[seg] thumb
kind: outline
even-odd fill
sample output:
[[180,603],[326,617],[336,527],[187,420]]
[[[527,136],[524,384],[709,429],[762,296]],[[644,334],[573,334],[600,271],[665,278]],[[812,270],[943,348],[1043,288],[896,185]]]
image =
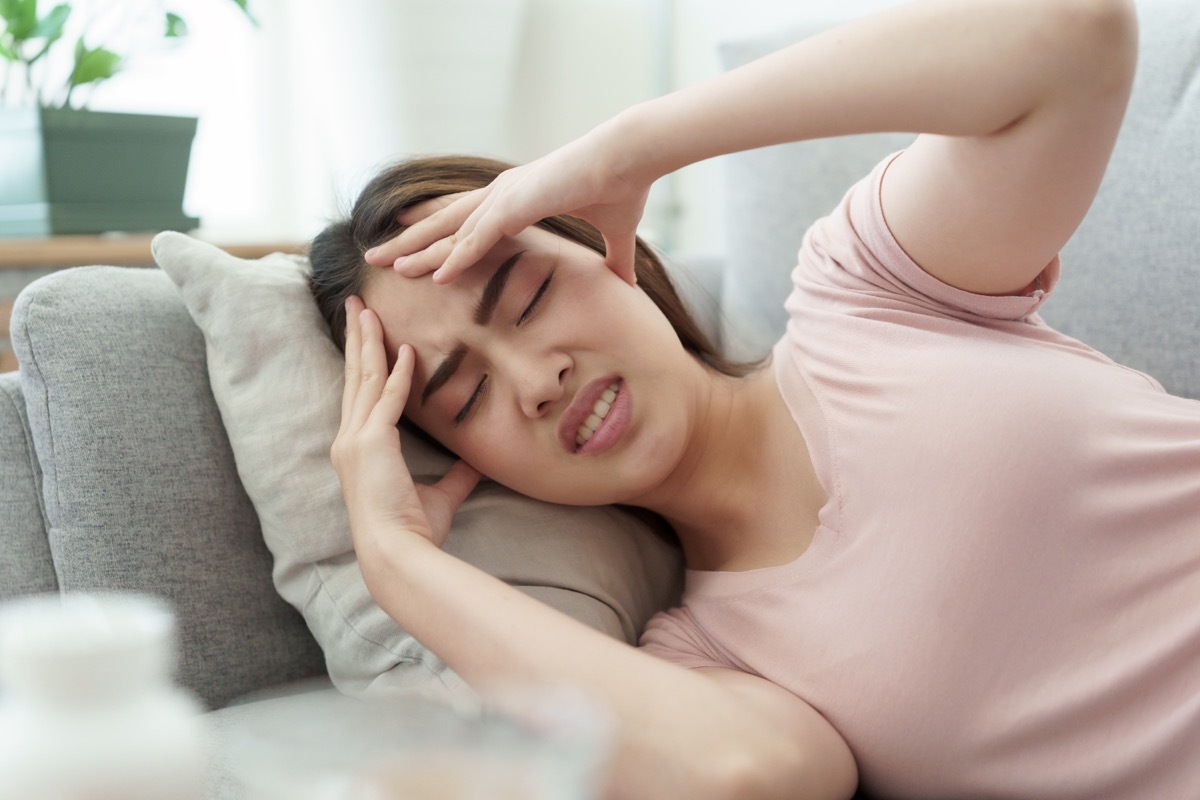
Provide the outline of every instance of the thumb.
[[465,461],[457,460],[445,474],[434,486],[444,493],[449,503],[449,509],[452,515],[471,493],[481,479],[481,474]]
[[605,262],[609,269],[631,286],[636,286],[637,282],[635,271],[636,230],[619,236],[604,235],[606,250]]

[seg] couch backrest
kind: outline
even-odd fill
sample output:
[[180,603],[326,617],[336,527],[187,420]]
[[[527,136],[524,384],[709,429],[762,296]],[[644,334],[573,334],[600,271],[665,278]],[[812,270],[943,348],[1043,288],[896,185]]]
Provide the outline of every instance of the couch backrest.
[[[21,364],[21,384],[33,446],[42,471],[41,495],[49,546],[60,590],[120,590],[150,592],[168,601],[177,613],[181,645],[180,680],[213,708],[251,691],[324,672],[323,656],[300,616],[275,593],[271,580],[272,559],[263,542],[256,513],[237,479],[233,458],[208,381],[204,340],[167,275],[157,270],[87,266],[52,274],[27,287],[17,300],[12,323],[13,344]],[[9,547],[10,532],[4,531],[0,551]]]
[[[1041,313],[1048,323],[1084,341],[1122,363],[1151,374],[1173,393],[1200,399],[1200,231],[1200,17],[1200,4],[1193,0],[1139,0],[1142,46],[1133,98],[1107,175],[1092,210],[1063,252],[1063,279]],[[887,154],[911,142],[912,135],[873,135],[799,143],[731,156],[726,166],[730,256],[722,283],[723,341],[732,354],[745,358],[762,356],[784,331],[786,320],[782,304],[790,288],[789,275],[805,230],[834,207],[848,188]],[[720,53],[725,68],[732,68],[831,26],[836,21],[723,45]]]

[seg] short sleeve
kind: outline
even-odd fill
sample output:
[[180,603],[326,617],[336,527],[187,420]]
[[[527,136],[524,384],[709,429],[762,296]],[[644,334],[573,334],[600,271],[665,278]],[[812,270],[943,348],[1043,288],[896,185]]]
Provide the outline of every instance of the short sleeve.
[[986,320],[1020,320],[1035,315],[1059,279],[1059,260],[1056,256],[1043,270],[1026,294],[995,296],[972,293],[947,284],[926,272],[905,252],[887,225],[881,201],[881,187],[888,168],[903,152],[893,154],[878,164],[870,174],[852,188],[837,208],[810,229],[799,255],[799,266],[793,277],[798,287],[823,287],[838,292],[846,290],[869,306],[881,300],[886,304],[889,298],[921,308],[928,312]]
[[688,668],[718,667],[723,668],[737,668],[729,659],[722,657],[717,647],[705,634],[687,608],[674,608],[652,616],[643,633],[639,645],[640,649],[662,660]]

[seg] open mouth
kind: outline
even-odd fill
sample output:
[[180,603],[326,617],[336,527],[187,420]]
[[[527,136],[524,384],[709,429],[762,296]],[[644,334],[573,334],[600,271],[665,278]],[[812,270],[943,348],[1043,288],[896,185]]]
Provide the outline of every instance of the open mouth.
[[617,397],[620,389],[620,381],[615,381],[606,388],[595,402],[591,413],[579,427],[577,431],[575,440],[577,447],[582,448],[592,437],[608,416]]
[[620,441],[631,421],[632,415],[630,389],[620,376],[609,375],[594,380],[578,390],[570,406],[563,414],[559,421],[558,435],[562,444],[568,451],[578,454],[596,454],[604,452]]

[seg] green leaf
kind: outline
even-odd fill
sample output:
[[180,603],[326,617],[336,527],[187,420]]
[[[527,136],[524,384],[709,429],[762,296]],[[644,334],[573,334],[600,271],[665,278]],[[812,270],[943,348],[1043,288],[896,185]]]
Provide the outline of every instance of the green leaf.
[[185,20],[177,14],[170,12],[166,12],[166,25],[165,36],[168,38],[182,38],[188,36],[188,27]]
[[3,5],[0,9],[5,20],[8,33],[17,46],[30,37],[37,26],[37,0],[4,0]]
[[5,45],[3,41],[0,41],[0,58],[10,61],[15,61],[19,59],[15,51]]
[[22,8],[24,4],[24,0],[0,0],[0,19],[4,20],[6,28],[11,26],[14,19],[19,18],[22,13]]
[[52,42],[62,37],[65,24],[71,13],[71,6],[65,2],[56,6],[44,17],[37,23],[29,38],[44,38]]
[[120,56],[114,52],[103,48],[88,49],[81,38],[77,44],[75,63],[67,85],[72,89],[81,85],[101,81],[111,77],[120,70]]

